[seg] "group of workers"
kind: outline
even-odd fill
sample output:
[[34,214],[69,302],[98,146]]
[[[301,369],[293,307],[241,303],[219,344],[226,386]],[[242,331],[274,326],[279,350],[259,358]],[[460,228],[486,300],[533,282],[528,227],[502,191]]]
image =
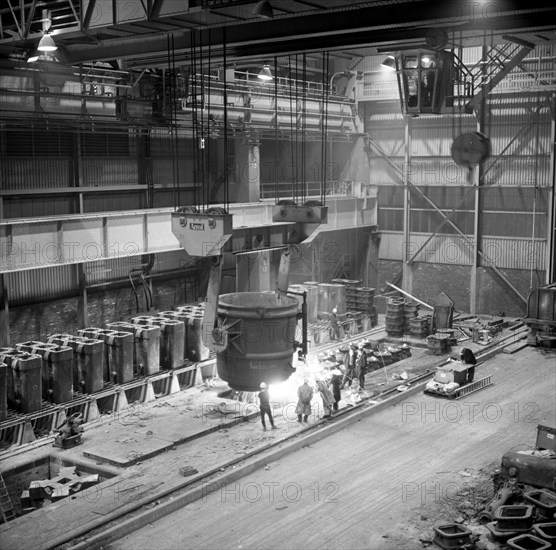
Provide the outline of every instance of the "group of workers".
[[[352,393],[356,393],[365,386],[366,363],[366,354],[355,345],[352,345],[347,362],[347,368],[340,364],[330,372],[331,376],[328,384],[324,379],[317,377],[316,382],[316,388],[310,385],[310,379],[305,377],[302,385],[298,386],[297,395],[298,399],[295,411],[298,423],[307,422],[312,412],[312,402],[316,389],[321,396],[325,412],[324,418],[332,416],[339,408],[339,403],[342,397],[341,391],[347,383],[351,389],[353,385]],[[267,384],[263,382],[260,386],[260,391],[258,395],[260,407],[260,415],[263,428],[266,431],[266,416],[269,421],[272,429],[276,429],[271,408],[269,390]],[[475,365],[477,361],[472,351],[467,348],[462,348],[459,360],[471,366],[468,370],[468,383],[473,380]]]
[[[316,377],[315,386],[310,385],[310,377],[305,377],[303,383],[298,387],[297,394],[298,399],[295,411],[298,422],[307,422],[312,412],[312,401],[316,391],[320,394],[325,412],[324,418],[332,416],[339,408],[339,403],[342,397],[342,390],[347,384],[353,393],[358,393],[360,389],[364,388],[366,367],[365,354],[359,352],[358,346],[352,345],[350,354],[346,358],[347,368],[340,364],[330,371],[330,377],[327,383],[322,377]],[[272,429],[276,429],[271,409],[269,391],[267,384],[263,382],[260,386],[259,398],[261,422],[264,430],[267,430],[266,421],[267,416]]]

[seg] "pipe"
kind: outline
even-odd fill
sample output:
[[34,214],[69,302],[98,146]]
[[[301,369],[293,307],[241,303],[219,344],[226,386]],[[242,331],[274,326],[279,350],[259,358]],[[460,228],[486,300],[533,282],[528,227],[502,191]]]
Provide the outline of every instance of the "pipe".
[[434,311],[434,307],[416,298],[403,290],[392,284],[387,282],[386,284],[396,290],[400,292],[413,300],[414,300],[424,306]]

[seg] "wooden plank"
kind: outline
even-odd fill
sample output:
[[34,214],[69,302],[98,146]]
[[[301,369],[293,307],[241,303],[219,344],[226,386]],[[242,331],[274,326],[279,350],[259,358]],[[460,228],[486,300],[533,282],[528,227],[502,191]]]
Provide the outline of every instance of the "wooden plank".
[[528,344],[526,338],[527,337],[523,337],[520,341],[514,343],[506,347],[501,351],[506,354],[512,354],[523,349],[528,346]]

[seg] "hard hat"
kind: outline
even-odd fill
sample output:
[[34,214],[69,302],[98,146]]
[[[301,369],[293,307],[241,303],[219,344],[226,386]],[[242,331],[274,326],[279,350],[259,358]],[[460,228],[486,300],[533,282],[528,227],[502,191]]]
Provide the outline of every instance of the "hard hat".
[[261,390],[262,389],[265,389],[267,386],[268,385],[264,382],[263,381],[260,385]]

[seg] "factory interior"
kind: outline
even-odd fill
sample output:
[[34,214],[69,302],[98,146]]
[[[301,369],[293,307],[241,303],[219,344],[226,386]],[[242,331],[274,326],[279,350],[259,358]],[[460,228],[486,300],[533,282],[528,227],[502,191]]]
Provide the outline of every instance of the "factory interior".
[[556,549],[556,5],[546,1],[482,0],[6,0],[0,4],[0,543],[2,550],[346,549],[403,550],[434,548],[467,550]]

